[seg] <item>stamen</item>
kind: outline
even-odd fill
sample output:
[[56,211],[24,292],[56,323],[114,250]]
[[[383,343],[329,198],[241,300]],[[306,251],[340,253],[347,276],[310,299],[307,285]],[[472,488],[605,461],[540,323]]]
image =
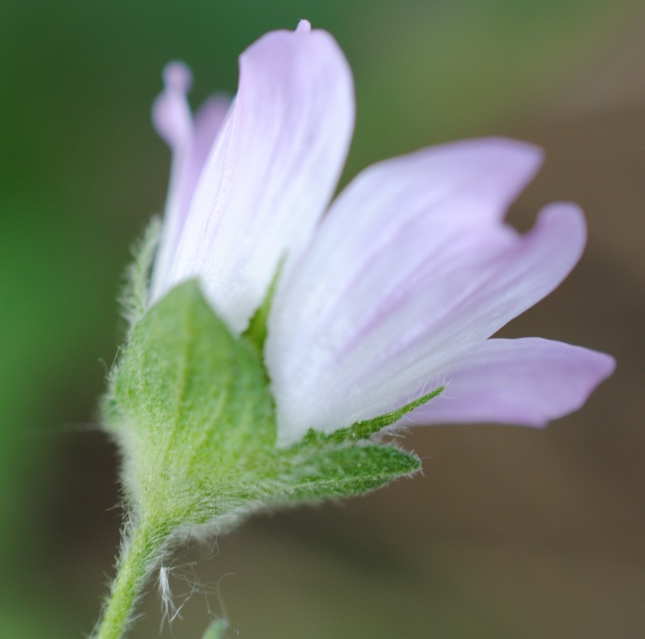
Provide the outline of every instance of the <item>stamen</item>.
[[192,85],[192,74],[188,66],[183,63],[178,61],[174,61],[166,65],[163,74],[164,83],[168,89],[174,89],[183,93],[188,93]]
[[188,66],[180,62],[171,62],[164,68],[163,77],[165,88],[154,103],[152,115],[154,125],[157,131],[173,150],[186,147],[192,137],[193,131],[192,116],[186,95],[192,84],[192,74]]

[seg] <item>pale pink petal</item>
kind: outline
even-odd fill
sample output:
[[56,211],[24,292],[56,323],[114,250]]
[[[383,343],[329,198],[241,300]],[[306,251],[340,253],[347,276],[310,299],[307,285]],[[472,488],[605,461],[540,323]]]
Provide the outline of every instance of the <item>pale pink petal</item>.
[[511,199],[533,174],[539,162],[539,152],[527,145],[503,140],[482,140],[434,148],[377,165],[358,177],[336,201],[307,252],[281,285],[272,310],[265,354],[276,399],[281,442],[294,441],[311,427],[329,432],[400,408],[401,396],[410,401],[433,389],[425,383],[466,347],[490,336],[508,321],[540,300],[561,282],[579,258],[585,239],[584,218],[573,205],[557,205],[543,212],[534,230],[523,237],[500,221]]
[[210,150],[230,105],[230,99],[223,96],[215,96],[206,101],[193,119],[186,96],[192,82],[190,71],[183,63],[175,62],[168,65],[164,72],[165,89],[153,105],[153,122],[159,134],[170,146],[173,156],[161,240],[153,274],[152,299],[156,299],[163,290],[195,189]]
[[518,339],[492,339],[479,343],[455,359],[442,374],[447,386],[442,394],[400,420],[401,425],[465,422],[492,422],[533,426],[544,426],[551,420],[579,409],[594,389],[613,372],[615,365],[614,359],[606,354],[559,342],[536,338]]
[[195,181],[192,185],[192,193],[197,186],[196,180],[200,175],[206,163],[209,154],[213,147],[213,143],[223,124],[231,105],[231,97],[225,94],[214,94],[205,101],[196,112],[194,119],[194,131],[192,161],[193,165],[193,170],[192,174]]
[[176,156],[178,168],[176,185],[171,178],[171,189],[176,188],[176,210],[167,212],[167,218],[173,217],[172,224],[168,218],[168,227],[172,229],[172,245],[173,253],[179,241],[197,185],[216,137],[221,128],[230,107],[231,101],[228,96],[216,95],[208,99],[197,112],[193,123],[191,140],[184,156]]
[[311,31],[306,22],[295,32],[272,32],[260,39],[241,56],[239,90],[233,106],[205,168],[189,213],[166,287],[197,275],[209,300],[234,331],[241,332],[263,300],[280,262],[286,258],[285,272],[289,270],[290,263],[304,247],[332,195],[345,159],[353,127],[354,107],[351,73],[341,50],[330,35],[322,31]]

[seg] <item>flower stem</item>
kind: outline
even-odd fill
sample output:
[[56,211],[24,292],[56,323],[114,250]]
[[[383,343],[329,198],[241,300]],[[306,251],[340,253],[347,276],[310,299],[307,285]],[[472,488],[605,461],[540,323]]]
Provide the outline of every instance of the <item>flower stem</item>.
[[137,599],[149,574],[163,555],[164,545],[168,538],[166,526],[142,523],[134,528],[124,546],[117,570],[117,575],[112,587],[108,601],[94,635],[94,639],[120,639],[124,634],[128,626]]

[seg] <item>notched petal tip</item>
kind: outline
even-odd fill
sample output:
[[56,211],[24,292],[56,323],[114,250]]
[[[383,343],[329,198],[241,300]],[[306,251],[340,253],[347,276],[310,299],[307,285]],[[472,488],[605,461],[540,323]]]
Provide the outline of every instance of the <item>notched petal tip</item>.
[[561,250],[560,255],[566,256],[571,263],[570,267],[565,276],[579,260],[583,252],[587,238],[587,227],[584,212],[577,204],[566,202],[558,202],[547,205],[540,211],[534,229],[531,233],[538,235],[543,231],[551,235],[554,240],[562,239],[567,245]]
[[451,150],[457,157],[461,156],[463,161],[468,163],[471,168],[473,176],[480,175],[490,175],[494,183],[504,187],[508,194],[508,203],[514,200],[517,196],[533,179],[542,166],[544,159],[544,153],[541,148],[532,144],[508,138],[496,137],[488,137],[452,143],[442,147],[447,150]]
[[[549,412],[541,414],[528,402],[530,408],[515,420],[518,425],[540,428],[546,428],[554,421],[582,409],[596,389],[612,375],[615,370],[616,362],[614,358],[606,353],[566,344],[572,350],[572,360],[569,364],[570,369],[567,373],[567,378],[561,381],[562,395],[567,394],[566,400],[554,393],[550,396],[545,393],[546,397],[541,400],[547,403],[552,402]],[[514,423],[511,419],[506,423]]]
[[545,428],[553,421],[582,409],[599,385],[608,379],[616,369],[616,361],[612,356],[605,353],[577,346],[565,344],[571,351],[569,367],[566,378],[561,381],[561,386],[564,392],[568,391],[567,401],[560,398],[554,400],[550,396],[545,399],[554,401],[550,412],[545,415],[534,417],[533,422],[528,416],[524,421],[518,420],[518,424],[540,428]]
[[597,382],[599,384],[606,380],[615,372],[617,365],[616,359],[612,356],[606,353],[597,351],[593,351],[596,355],[596,370],[598,375]]
[[534,164],[538,167],[544,162],[544,150],[540,147],[534,144],[521,140],[499,136],[489,136],[450,143],[453,145],[467,145],[484,149],[495,150],[506,153],[514,153],[517,155],[523,155],[526,161]]
[[544,150],[533,144],[509,138],[499,137],[483,137],[452,142],[426,148],[410,155],[411,159],[416,155],[430,154],[441,158],[446,163],[450,163],[452,157],[460,163],[466,162],[470,169],[494,171],[505,174],[510,178],[522,174],[524,185],[531,181],[544,162]]
[[555,420],[580,409],[598,385],[611,375],[615,367],[614,358],[604,353],[564,343],[538,338],[493,339],[476,346],[455,360],[452,370],[446,373],[448,384],[446,392],[435,401],[416,409],[409,421],[421,425],[444,423],[488,422],[521,425],[541,428]]
[[538,223],[551,223],[560,224],[567,227],[572,232],[586,236],[586,221],[584,213],[582,209],[578,204],[571,202],[553,202],[543,207],[539,214]]
[[605,381],[615,372],[616,366],[616,361],[614,357],[606,353],[580,347],[575,347],[585,352],[586,359],[585,361],[588,372],[588,385],[585,393],[581,394],[579,406],[576,408],[581,408],[590,396],[599,385]]

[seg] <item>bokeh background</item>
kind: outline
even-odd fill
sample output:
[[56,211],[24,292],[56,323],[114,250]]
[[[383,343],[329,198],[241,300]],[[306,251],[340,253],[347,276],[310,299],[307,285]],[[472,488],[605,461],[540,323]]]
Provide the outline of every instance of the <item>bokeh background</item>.
[[589,247],[580,265],[559,290],[504,330],[505,335],[542,335],[608,351],[620,361],[617,372],[580,411],[542,431],[488,425],[415,430],[404,442],[424,458],[425,475],[353,501],[257,518],[208,548],[181,548],[167,565],[180,619],[164,624],[158,596],[151,587],[132,637],[200,637],[210,617],[228,615],[232,636],[247,639],[519,638],[635,639],[645,634],[645,388],[645,250],[645,3],[625,0],[288,0],[272,3],[255,0],[113,0],[109,2],[0,0],[0,637],[11,639],[84,637],[91,629],[112,568],[120,524],[115,451],[96,425],[96,400],[123,334],[115,299],[132,242],[164,201],[169,155],[150,127],[150,103],[161,88],[161,67],[173,57],[189,61],[195,73],[194,105],[214,88],[235,89],[238,53],[267,30],[294,27],[301,16],[334,33],[354,69],[358,104],[357,129],[345,179],[372,162],[437,142],[476,135],[503,134],[535,142],[547,150],[545,169],[512,209],[511,220],[528,229],[541,205],[557,199],[576,200],[586,209],[590,228]]

